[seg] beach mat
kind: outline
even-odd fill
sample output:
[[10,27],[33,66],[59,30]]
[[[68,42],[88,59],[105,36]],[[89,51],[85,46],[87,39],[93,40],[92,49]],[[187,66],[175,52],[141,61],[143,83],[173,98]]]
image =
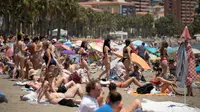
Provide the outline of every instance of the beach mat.
[[[150,66],[145,62],[147,61],[145,61],[139,56],[134,53],[131,54],[132,57],[131,57],[133,61],[134,62],[138,64],[145,70],[150,70],[151,69]],[[118,52],[114,52],[115,55],[121,58],[123,57],[123,55],[121,51],[116,51]]]
[[133,95],[138,96],[167,96],[167,93],[155,94],[140,94],[135,91],[137,90],[133,90],[132,93]]

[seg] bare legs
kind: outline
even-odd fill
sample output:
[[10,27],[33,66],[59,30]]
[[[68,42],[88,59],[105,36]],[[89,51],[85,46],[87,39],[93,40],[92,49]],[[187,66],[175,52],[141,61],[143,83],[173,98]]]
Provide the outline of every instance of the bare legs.
[[131,83],[133,83],[138,86],[141,87],[142,86],[135,77],[132,77],[130,78],[124,82],[116,83],[117,87],[125,88],[131,85]]
[[12,77],[13,81],[15,79],[15,75],[19,65],[20,60],[19,62],[20,58],[19,60],[19,56],[20,55],[16,54],[14,56],[14,62],[15,64]]
[[91,81],[91,78],[90,69],[88,65],[87,61],[86,61],[82,58],[81,57],[81,62],[82,68],[86,68],[87,72],[88,80]]
[[74,98],[77,93],[80,97],[81,99],[83,96],[83,92],[82,88],[80,84],[77,84],[68,89],[66,93],[65,94],[65,98]]
[[109,79],[111,66],[110,68],[110,61],[105,59],[104,58],[104,63],[106,70],[104,71],[100,74],[98,79],[100,79],[106,72],[106,77],[108,81]]
[[20,56],[20,76],[21,80],[24,80],[25,77],[24,74],[25,60],[25,57],[24,56]]
[[162,71],[162,77],[167,78],[167,74],[168,66],[168,61],[167,60],[163,60],[161,63]]

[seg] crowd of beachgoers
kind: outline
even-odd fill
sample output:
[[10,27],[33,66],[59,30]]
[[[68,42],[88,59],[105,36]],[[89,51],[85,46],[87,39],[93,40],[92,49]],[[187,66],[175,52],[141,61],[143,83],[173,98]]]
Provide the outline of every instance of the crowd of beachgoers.
[[[58,40],[54,38],[50,39],[41,36],[37,37],[30,37],[19,33],[17,36],[9,36],[5,41],[3,37],[0,38],[1,46],[1,62],[0,66],[2,75],[8,75],[12,80],[16,81],[16,85],[24,86],[27,91],[33,91],[28,94],[20,96],[21,101],[30,101],[38,104],[42,102],[47,102],[53,104],[57,104],[70,107],[78,107],[78,112],[130,112],[134,111],[138,112],[142,112],[141,100],[136,99],[126,107],[123,107],[122,96],[117,90],[117,88],[121,88],[130,89],[130,85],[132,84],[136,85],[138,94],[142,94],[151,93],[151,90],[159,91],[161,93],[166,93],[172,95],[183,95],[175,91],[177,78],[175,74],[169,73],[169,67],[175,67],[178,62],[170,64],[168,57],[168,50],[169,44],[174,43],[170,40],[159,42],[155,44],[151,42],[147,42],[149,46],[159,48],[155,53],[160,53],[159,59],[157,65],[150,60],[150,54],[146,48],[146,43],[142,42],[138,45],[134,45],[132,41],[128,39],[121,41],[115,41],[108,39],[103,40],[99,39],[95,39],[89,40],[89,39],[73,41],[70,42],[65,39],[60,39]],[[189,96],[193,96],[192,86],[193,79],[197,77],[195,59],[189,40],[181,41],[184,45],[186,52],[188,64],[188,75],[186,76],[187,94]],[[147,71],[156,71],[154,77],[146,83],[142,82],[147,82],[145,78],[140,72]],[[92,69],[101,69],[104,71],[96,77],[92,77]],[[109,93],[105,99],[103,88],[104,87],[109,89]],[[83,84],[86,84],[85,89],[83,89]],[[121,46],[123,43],[123,47],[113,47],[116,46]]]

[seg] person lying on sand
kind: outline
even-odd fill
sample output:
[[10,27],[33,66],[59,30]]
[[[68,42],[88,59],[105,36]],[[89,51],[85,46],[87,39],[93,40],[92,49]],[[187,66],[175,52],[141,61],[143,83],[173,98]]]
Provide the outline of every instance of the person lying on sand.
[[127,80],[122,82],[118,82],[104,81],[100,81],[100,84],[105,85],[109,85],[111,83],[115,83],[117,87],[123,88],[127,88],[128,87],[133,83],[139,87],[140,87],[143,85],[141,84],[140,83],[135,77],[132,77]]
[[[55,104],[60,104],[59,102],[66,99],[67,98],[74,98],[77,93],[82,99],[83,93],[83,91],[80,84],[77,84],[73,86],[70,89],[69,87],[65,93],[56,93],[52,91],[54,91],[51,85],[52,85],[52,82],[54,79],[58,74],[58,71],[57,73],[55,72],[55,73],[55,74],[49,74],[49,76],[45,78],[45,81],[43,83],[41,88],[39,89],[38,94],[38,103],[44,95],[45,95],[45,96],[50,103]],[[55,71],[57,70],[54,69],[54,71]],[[75,102],[78,103],[80,102]],[[75,101],[77,101],[76,99]]]

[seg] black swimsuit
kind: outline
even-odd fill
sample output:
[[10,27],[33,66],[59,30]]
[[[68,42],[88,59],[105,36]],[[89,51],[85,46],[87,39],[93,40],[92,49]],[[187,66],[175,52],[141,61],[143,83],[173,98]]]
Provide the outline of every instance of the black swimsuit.
[[[52,55],[50,53],[51,57],[51,60],[49,64],[49,66],[52,65],[56,65],[56,61],[54,60]],[[48,57],[44,54],[43,59],[45,60],[46,66],[48,62]]]
[[[123,64],[124,62],[124,61],[128,58],[124,57],[122,59]],[[126,50],[122,52],[127,53],[129,52]],[[131,49],[131,53],[134,53],[132,51]]]

